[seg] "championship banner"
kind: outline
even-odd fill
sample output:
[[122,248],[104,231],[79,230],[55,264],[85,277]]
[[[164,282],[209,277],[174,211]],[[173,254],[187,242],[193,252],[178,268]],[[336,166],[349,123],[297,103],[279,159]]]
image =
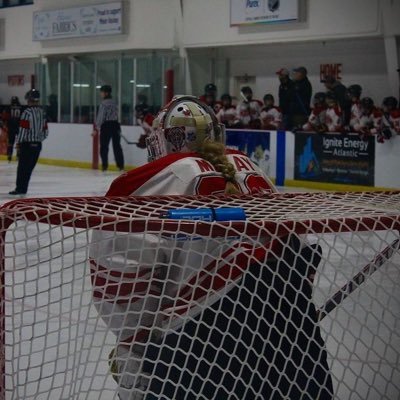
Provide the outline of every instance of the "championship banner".
[[111,3],[57,10],[41,11],[33,13],[33,41],[37,41],[66,38],[75,37],[81,37],[122,34],[122,5],[121,1],[116,1]]
[[247,155],[267,176],[269,176],[270,168],[270,136],[269,132],[261,131],[260,132],[251,130],[250,131],[242,130],[226,130],[226,147],[232,149],[241,151]]
[[374,186],[375,136],[368,137],[364,140],[357,135],[353,134],[346,135],[340,134],[319,134],[303,132],[295,132],[295,162],[294,179],[328,183],[361,185],[366,186]]
[[279,23],[298,20],[299,16],[299,9],[298,0],[230,0],[230,26],[235,26],[264,23]]

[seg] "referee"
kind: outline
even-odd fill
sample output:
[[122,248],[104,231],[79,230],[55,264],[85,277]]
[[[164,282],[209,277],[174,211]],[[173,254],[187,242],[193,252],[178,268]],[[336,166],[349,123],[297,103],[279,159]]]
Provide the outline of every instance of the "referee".
[[19,156],[17,172],[16,189],[8,193],[11,195],[22,195],[27,193],[30,177],[39,157],[42,147],[42,142],[48,135],[47,123],[43,109],[39,106],[40,96],[39,91],[32,89],[26,93],[25,98],[27,101],[28,107],[22,113],[19,126],[19,130],[17,138],[17,143],[19,146]]
[[105,171],[108,169],[108,154],[110,141],[112,141],[114,156],[117,166],[121,172],[124,168],[124,158],[122,148],[120,142],[121,137],[120,134],[121,129],[118,120],[118,111],[117,106],[111,95],[112,89],[110,85],[103,85],[100,89],[100,94],[103,100],[100,104],[96,120],[96,126],[100,133],[100,154],[102,162],[102,170]]

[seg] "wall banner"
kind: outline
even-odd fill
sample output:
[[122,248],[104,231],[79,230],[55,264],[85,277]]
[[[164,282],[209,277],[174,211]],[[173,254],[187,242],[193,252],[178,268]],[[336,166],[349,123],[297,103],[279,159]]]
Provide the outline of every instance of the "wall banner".
[[39,11],[33,13],[33,41],[39,41],[66,38],[122,34],[122,5],[121,1],[116,1],[111,3],[57,10]]
[[303,132],[295,132],[295,164],[294,179],[299,180],[314,181],[318,182],[342,184],[350,184],[368,186],[374,186],[374,181],[375,167],[374,163],[375,157],[375,137],[371,136],[363,140],[356,134],[342,135],[344,134],[319,134]]
[[298,0],[230,0],[230,26],[236,26],[252,24],[265,23],[296,21],[299,17],[299,9]]
[[270,133],[264,131],[256,132],[258,131],[234,130],[226,130],[226,144],[227,148],[241,151],[249,156],[249,157],[268,177],[270,174]]

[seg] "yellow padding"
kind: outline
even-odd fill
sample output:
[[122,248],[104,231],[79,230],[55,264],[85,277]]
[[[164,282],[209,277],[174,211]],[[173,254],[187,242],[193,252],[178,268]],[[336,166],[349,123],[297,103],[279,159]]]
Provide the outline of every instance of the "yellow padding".
[[306,188],[325,191],[347,191],[351,192],[368,191],[386,191],[395,190],[395,188],[374,187],[368,186],[355,185],[341,184],[335,184],[329,183],[315,182],[299,180],[285,180],[285,186],[292,187]]

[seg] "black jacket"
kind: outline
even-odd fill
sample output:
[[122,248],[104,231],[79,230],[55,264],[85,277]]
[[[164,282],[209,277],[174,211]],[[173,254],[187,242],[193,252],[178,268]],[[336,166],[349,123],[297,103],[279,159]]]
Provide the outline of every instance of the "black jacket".
[[279,107],[284,115],[286,114],[290,114],[291,110],[291,105],[293,97],[293,88],[294,84],[292,80],[289,79],[286,83],[281,83],[279,87]]
[[292,115],[309,115],[311,110],[310,109],[310,103],[312,95],[312,87],[310,82],[306,76],[303,80],[299,81],[294,81],[293,88],[293,94],[291,111]]

